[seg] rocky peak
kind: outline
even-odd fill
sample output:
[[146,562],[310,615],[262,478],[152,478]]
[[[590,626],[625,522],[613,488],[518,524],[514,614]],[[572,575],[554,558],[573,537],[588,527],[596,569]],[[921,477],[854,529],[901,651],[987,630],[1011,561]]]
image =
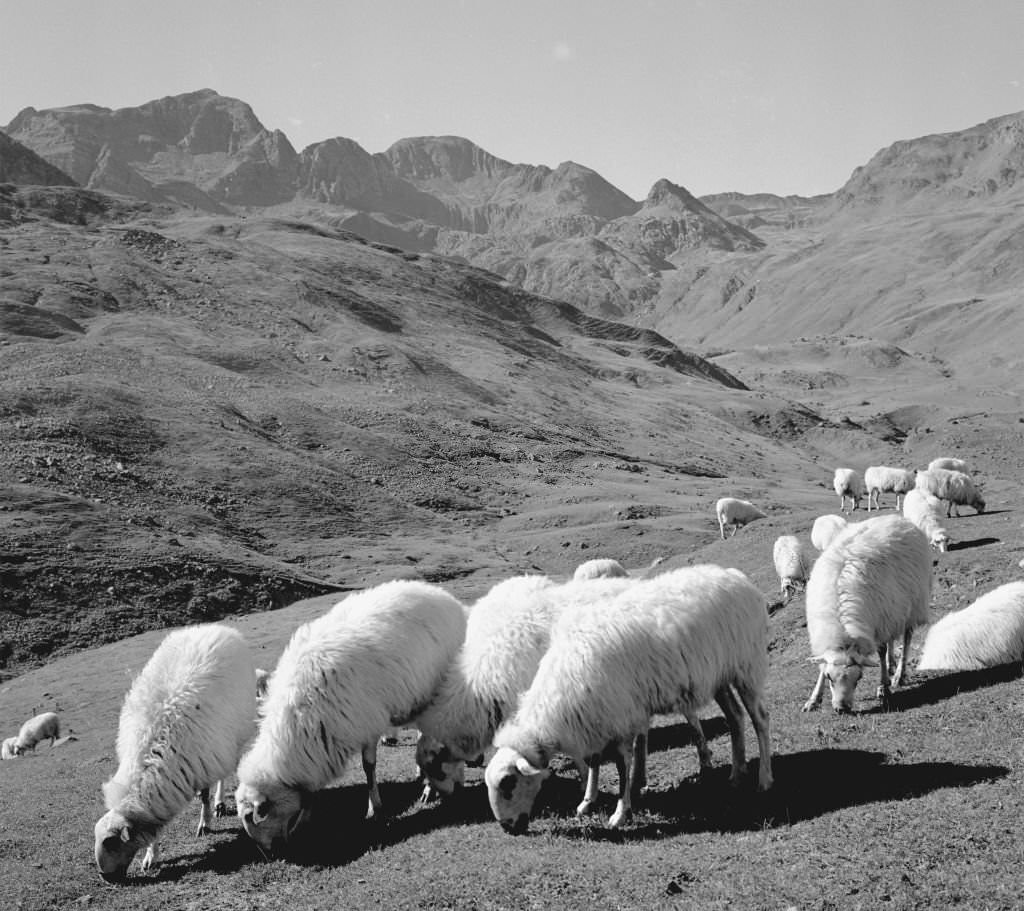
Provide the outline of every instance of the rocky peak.
[[443,179],[458,183],[480,177],[500,178],[515,166],[490,154],[466,139],[455,136],[405,138],[394,143],[384,154],[397,176],[414,181],[428,181]]

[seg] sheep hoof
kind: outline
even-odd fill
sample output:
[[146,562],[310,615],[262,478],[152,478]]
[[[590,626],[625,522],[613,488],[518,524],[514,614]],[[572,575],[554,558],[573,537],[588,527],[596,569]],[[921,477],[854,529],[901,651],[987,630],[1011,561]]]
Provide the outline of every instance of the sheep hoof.
[[818,703],[813,700],[809,700],[802,706],[801,711],[804,712],[808,712],[816,710],[818,707]]
[[576,816],[582,816],[587,815],[593,812],[596,805],[596,801],[588,800],[584,799],[576,808]]
[[633,815],[631,810],[617,811],[609,818],[608,827],[612,829],[618,829],[632,821]]
[[419,798],[419,803],[424,805],[435,802],[440,798],[440,792],[431,785],[426,783]]
[[196,837],[202,837],[210,834],[211,829],[203,820],[198,825],[196,833]]
[[218,802],[214,807],[214,816],[217,818],[222,818],[228,815],[226,804],[222,802]]

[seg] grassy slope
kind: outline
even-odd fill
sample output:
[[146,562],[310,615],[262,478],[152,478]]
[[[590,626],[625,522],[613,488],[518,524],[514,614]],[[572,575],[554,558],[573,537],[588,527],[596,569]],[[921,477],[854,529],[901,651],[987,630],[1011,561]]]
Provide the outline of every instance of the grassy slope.
[[[544,807],[526,839],[506,836],[489,817],[480,773],[471,771],[467,790],[450,806],[418,806],[412,756],[414,732],[404,731],[400,747],[382,752],[382,795],[395,817],[376,830],[363,823],[365,789],[354,769],[319,805],[312,829],[292,861],[260,862],[233,818],[225,820],[205,843],[193,838],[195,807],[169,827],[160,871],[118,889],[101,883],[92,865],[92,825],[102,812],[99,785],[112,771],[117,710],[132,673],[145,661],[162,634],[151,633],[59,660],[8,683],[0,692],[5,719],[20,718],[42,708],[57,708],[80,739],[0,767],[6,810],[0,818],[0,889],[27,909],[69,906],[86,899],[103,908],[269,908],[333,906],[340,897],[352,906],[493,908],[670,905],[674,907],[839,908],[1014,907],[1024,882],[1017,799],[1024,781],[1023,706],[1020,665],[979,674],[915,676],[890,714],[875,709],[872,673],[860,689],[856,716],[799,712],[816,673],[807,663],[802,598],[772,615],[770,693],[777,787],[768,795],[756,796],[750,779],[738,793],[726,785],[728,748],[723,721],[712,713],[708,724],[718,765],[708,781],[695,780],[696,758],[684,723],[663,718],[652,739],[651,789],[632,826],[619,835],[571,816],[579,792],[574,773],[564,768],[544,787]],[[967,604],[978,593],[1017,576],[1016,516],[1003,508],[1012,486],[995,483],[993,513],[950,521],[960,545],[937,562],[934,615]],[[707,560],[744,568],[765,592],[775,592],[770,543],[784,530],[806,531],[814,515],[832,505],[823,493],[820,506],[753,524],[725,543],[705,536],[705,545],[665,565]],[[329,596],[274,612],[236,619],[269,664],[295,625],[320,613],[334,598]],[[605,773],[603,815],[612,809],[613,772]],[[469,600],[480,591],[454,584],[454,593]]]

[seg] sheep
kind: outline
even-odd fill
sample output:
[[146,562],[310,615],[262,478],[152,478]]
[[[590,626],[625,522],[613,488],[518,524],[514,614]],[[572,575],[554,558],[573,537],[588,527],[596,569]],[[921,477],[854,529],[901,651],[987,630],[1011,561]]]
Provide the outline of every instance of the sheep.
[[851,500],[852,506],[850,511],[855,511],[859,505],[859,501],[864,495],[864,483],[862,477],[857,471],[847,468],[836,468],[834,474],[833,487],[840,500],[840,511],[846,513],[845,502],[848,496]]
[[255,730],[256,700],[253,682],[255,668],[250,649],[239,631],[218,623],[184,627],[167,634],[132,684],[122,706],[116,745],[119,766],[111,779],[102,786],[108,812],[95,824],[95,859],[101,875],[107,881],[122,881],[135,854],[143,847],[147,848],[140,868],[147,873],[157,860],[159,834],[163,827],[186,807],[197,792],[202,803],[196,837],[208,833],[211,825],[210,787],[230,774]]
[[[529,687],[541,659],[548,647],[552,626],[567,603],[589,601],[614,596],[632,584],[632,579],[595,578],[558,585],[545,576],[516,576],[500,582],[474,604],[470,610],[464,644],[448,672],[435,701],[417,720],[421,735],[417,744],[416,761],[428,780],[421,800],[425,802],[436,792],[448,796],[463,779],[465,763],[483,753],[501,722],[512,714],[522,693]],[[710,764],[710,756],[699,720],[695,715],[689,719],[693,725],[703,766]]]
[[964,671],[995,667],[1024,659],[1024,581],[1016,581],[1002,585],[983,595],[967,607],[947,614],[931,626],[926,635],[917,666],[919,670],[941,670]]
[[4,740],[0,746],[0,759],[5,760],[16,758],[18,754],[16,753],[14,748],[17,741],[17,737],[11,737]]
[[21,727],[11,749],[14,756],[20,756],[29,750],[35,751],[36,745],[49,737],[51,747],[60,735],[60,723],[57,714],[53,712],[46,712],[37,715],[25,722]]
[[283,846],[307,817],[312,795],[339,777],[353,752],[361,751],[369,792],[368,817],[379,816],[382,807],[376,779],[376,754],[379,737],[390,727],[410,722],[431,703],[465,636],[466,616],[462,604],[439,586],[416,580],[395,580],[348,596],[325,614],[297,628],[271,676],[258,736],[239,763],[236,802],[245,830],[268,856]]
[[942,525],[940,519],[941,501],[922,490],[915,487],[905,495],[903,506],[903,515],[917,526],[927,537],[931,545],[941,552],[946,552],[952,540],[947,531]]
[[939,468],[917,473],[916,487],[947,503],[946,517],[950,517],[951,510],[955,508],[955,515],[959,517],[959,505],[972,506],[978,514],[984,513],[986,506],[985,501],[977,490],[970,476],[962,472]]
[[928,470],[937,469],[943,469],[957,471],[967,474],[969,473],[967,464],[964,460],[956,458],[943,457],[932,460],[927,466]]
[[864,485],[867,491],[868,503],[867,510],[871,512],[873,504],[875,509],[880,509],[879,497],[881,492],[892,492],[896,494],[896,511],[900,510],[901,498],[915,486],[915,471],[906,469],[884,466],[869,466],[864,473]]
[[618,804],[608,826],[618,829],[631,817],[630,755],[634,736],[646,732],[652,714],[683,710],[693,713],[714,698],[726,715],[733,741],[732,781],[737,784],[746,766],[742,716],[730,686],[734,686],[753,722],[760,748],[759,790],[772,785],[769,716],[762,699],[767,668],[767,615],[764,597],[740,571],[703,564],[675,570],[649,580],[638,581],[610,599],[566,605],[553,631],[551,644],[513,718],[498,731],[493,742],[498,749],[484,771],[492,811],[504,830],[515,835],[526,831],[531,810],[553,754],[558,750],[586,763],[592,772],[578,814],[589,812],[596,803],[596,773],[604,746],[614,744],[619,778]]
[[579,581],[598,578],[613,578],[628,577],[628,573],[617,560],[609,558],[597,558],[585,562],[576,567],[573,576],[573,581]]
[[773,549],[773,559],[776,571],[780,579],[782,596],[788,600],[800,589],[804,588],[814,560],[797,536],[791,535],[783,535],[776,539]]
[[823,551],[839,533],[847,527],[847,520],[841,516],[831,514],[817,517],[812,525],[811,536],[811,542],[818,551]]
[[[838,712],[851,711],[854,691],[866,666],[880,665],[881,683],[878,695],[887,704],[891,688],[903,684],[912,631],[927,622],[932,583],[931,553],[927,539],[913,523],[899,515],[872,518],[851,526],[834,540],[819,557],[811,573],[806,592],[806,617],[813,662],[820,664],[819,677],[803,710],[810,711],[820,703],[826,678],[830,685],[833,708]],[[902,635],[903,648],[896,671],[892,673],[895,639]]]
[[732,526],[731,536],[734,536],[738,528],[758,519],[767,517],[766,513],[748,501],[730,497],[725,497],[717,500],[715,509],[720,529],[721,539],[725,541],[725,526]]

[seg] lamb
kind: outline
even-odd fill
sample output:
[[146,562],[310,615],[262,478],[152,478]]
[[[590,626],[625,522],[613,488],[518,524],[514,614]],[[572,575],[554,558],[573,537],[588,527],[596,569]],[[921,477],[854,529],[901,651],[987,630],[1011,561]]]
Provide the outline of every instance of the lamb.
[[940,519],[941,501],[922,490],[915,488],[907,493],[903,505],[903,515],[917,526],[927,537],[931,545],[941,552],[946,552],[951,541],[948,531],[942,526]]
[[[818,679],[803,711],[813,710],[820,703],[826,678],[830,685],[833,708],[840,713],[852,710],[853,694],[865,666],[880,665],[881,681],[879,695],[885,704],[889,699],[890,687],[902,685],[913,629],[927,623],[932,581],[931,553],[927,539],[913,523],[898,514],[866,520],[848,528],[821,554],[812,571],[806,593],[807,628],[814,662],[821,664]],[[892,674],[895,640],[902,635],[903,648],[896,671]]]
[[39,742],[49,738],[51,747],[60,735],[60,725],[58,715],[53,712],[46,712],[37,715],[25,722],[21,727],[18,734],[10,748],[12,756],[20,756],[29,750],[34,751]]
[[906,469],[884,466],[869,466],[864,473],[864,485],[867,491],[868,503],[867,509],[870,513],[873,504],[875,509],[880,509],[879,497],[881,492],[892,492],[896,494],[896,510],[900,511],[901,497],[914,488],[916,471]]
[[859,507],[859,501],[864,495],[864,483],[862,477],[857,471],[847,468],[837,468],[834,473],[833,486],[836,493],[840,498],[840,506],[841,512],[846,512],[845,503],[848,496],[851,501],[851,512]]
[[946,517],[950,517],[953,508],[959,518],[959,505],[972,506],[978,514],[983,513],[986,507],[985,501],[977,490],[970,476],[962,472],[938,468],[917,473],[916,487],[947,503]]
[[148,872],[157,860],[158,836],[163,827],[183,810],[197,791],[203,801],[196,836],[208,833],[211,824],[210,787],[234,771],[239,756],[255,731],[256,705],[253,657],[240,632],[222,624],[203,624],[169,632],[132,684],[122,706],[117,741],[118,770],[102,788],[108,812],[95,824],[95,859],[102,877],[109,881],[122,881],[135,854],[143,847],[147,849],[140,868]]
[[811,541],[816,550],[823,551],[839,533],[847,527],[848,523],[844,517],[830,514],[816,518],[813,524],[811,532]]
[[553,754],[559,751],[586,762],[592,773],[578,814],[589,812],[596,802],[596,772],[604,746],[614,744],[619,778],[618,805],[608,824],[617,829],[631,817],[630,755],[634,737],[646,731],[653,714],[683,709],[693,714],[714,697],[727,717],[733,746],[732,781],[737,784],[745,768],[745,752],[741,712],[730,687],[735,687],[754,724],[760,747],[759,790],[772,785],[769,719],[763,700],[767,663],[767,614],[763,596],[739,570],[704,565],[679,569],[631,585],[616,596],[596,603],[568,605],[555,625],[550,646],[512,719],[495,734],[496,752],[484,773],[493,814],[505,830],[516,835],[528,829],[529,815]]
[[967,474],[969,474],[967,464],[964,460],[956,458],[943,457],[932,460],[928,465],[928,470],[937,469],[943,469],[957,471]]
[[18,754],[16,753],[14,748],[17,741],[17,737],[11,737],[4,740],[0,746],[0,759],[5,760],[16,758]]
[[[415,757],[428,782],[422,800],[427,800],[435,791],[448,796],[463,779],[465,762],[483,753],[501,722],[512,714],[522,693],[527,690],[548,647],[552,628],[561,611],[572,601],[587,602],[616,595],[632,583],[630,579],[591,579],[558,585],[545,576],[517,576],[500,582],[474,604],[469,613],[465,642],[447,674],[435,701],[417,720],[421,733]],[[698,741],[704,743],[704,760],[711,762],[698,718],[692,717]]]
[[964,671],[995,667],[1024,659],[1024,581],[1015,581],[1003,585],[983,595],[966,608],[947,614],[931,626],[928,630],[917,666],[919,670],[941,670]]
[[720,528],[721,539],[725,541],[725,526],[732,526],[731,536],[734,536],[738,528],[758,519],[767,517],[766,513],[748,501],[730,497],[726,497],[716,500],[716,514]]
[[782,596],[788,600],[800,589],[804,588],[814,560],[797,536],[791,535],[783,535],[776,539],[773,549],[773,558],[776,571],[780,579]]
[[353,752],[361,751],[369,792],[369,817],[381,813],[381,801],[376,780],[376,754],[379,737],[390,727],[410,722],[431,703],[465,636],[466,616],[462,604],[440,587],[417,580],[395,580],[348,596],[324,615],[297,628],[271,676],[258,736],[239,764],[236,802],[245,830],[268,855],[284,845],[307,817],[312,795],[339,777]]
[[613,578],[628,577],[628,573],[617,560],[609,558],[597,558],[585,562],[576,567],[573,577],[573,581],[579,581],[598,578]]

